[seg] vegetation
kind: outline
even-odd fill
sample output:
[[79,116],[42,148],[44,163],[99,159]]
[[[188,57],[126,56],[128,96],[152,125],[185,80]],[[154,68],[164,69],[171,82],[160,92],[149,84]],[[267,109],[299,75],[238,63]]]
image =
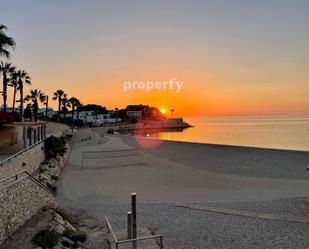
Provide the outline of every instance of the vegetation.
[[23,111],[24,95],[23,88],[24,90],[24,85],[26,84],[30,85],[31,83],[31,79],[27,72],[23,70],[18,70],[18,71],[14,73],[14,77],[18,78],[17,79],[18,87],[20,94],[20,101],[19,99],[20,105],[20,112],[22,115]]
[[76,220],[73,216],[63,209],[59,208],[54,208],[53,210],[58,214],[65,220],[72,224],[73,225],[77,225],[77,221]]
[[[47,116],[48,112],[48,96],[42,93],[42,91],[37,89],[31,90],[29,94],[24,98],[24,85],[31,85],[31,78],[25,70],[18,69],[10,63],[8,62],[1,61],[0,66],[0,75],[2,78],[2,94],[5,113],[7,110],[7,97],[8,87],[13,87],[13,104],[12,102],[13,112],[15,111],[15,105],[18,101],[20,103],[19,112],[21,116],[32,120],[33,115],[36,122],[39,115],[39,105],[41,104],[45,105],[45,115]],[[71,124],[72,128],[77,124],[78,128],[81,123],[79,119],[73,119],[76,111],[79,118],[79,113],[85,111],[91,111],[96,114],[105,114],[109,113],[106,107],[100,105],[92,104],[83,105],[79,99],[75,97],[68,97],[64,90],[58,89],[53,94],[53,100],[57,101],[58,107],[58,111],[57,116],[51,118],[53,120],[70,124]],[[131,123],[137,122],[136,118],[129,117],[127,114],[128,111],[141,111],[143,119],[161,119],[165,118],[158,108],[145,105],[129,105],[123,109],[114,108],[116,109],[110,113],[112,118],[119,119],[126,121],[133,122]],[[6,26],[0,24],[0,56],[9,57],[11,49],[15,47],[15,42],[13,38],[9,37],[5,34]],[[24,102],[27,101],[31,102],[27,107],[24,113]],[[66,114],[71,110],[71,115],[67,119]],[[17,95],[19,92],[19,100],[16,101]],[[173,117],[174,110],[172,108],[171,112]],[[51,117],[44,117],[48,120]]]
[[57,232],[53,230],[43,230],[39,232],[32,238],[31,242],[34,244],[43,248],[51,248],[57,244],[59,239],[60,239],[60,234]]
[[86,240],[87,236],[85,233],[79,231],[77,232],[72,231],[72,230],[67,229],[63,232],[63,236],[67,237],[68,238],[74,242],[76,243],[79,242],[83,243]]
[[53,176],[52,174],[51,179],[57,181],[58,180],[58,176],[54,175]]
[[2,84],[3,82],[2,90],[3,102],[4,108],[3,106],[4,111],[7,111],[7,88],[9,84],[10,80],[10,76],[15,72],[15,67],[10,63],[1,61],[0,66],[0,72],[2,75]]
[[100,105],[92,104],[88,104],[86,105],[85,105],[79,108],[79,111],[93,111],[97,114],[107,114],[108,112],[106,108],[107,107],[103,107]]
[[63,101],[62,100],[66,98],[67,98],[67,94],[64,94],[66,93],[62,90],[60,89],[55,91],[53,96],[53,100],[57,100],[58,102],[58,120],[60,120],[61,107],[63,103]]
[[10,55],[9,49],[10,49],[14,48],[16,44],[15,43],[14,39],[6,35],[4,32],[7,28],[5,25],[0,24],[0,56],[3,56],[8,58]]
[[46,99],[46,98],[45,94],[40,91],[41,90],[35,89],[33,90],[31,90],[29,95],[26,96],[25,100],[27,101],[31,101],[32,105],[31,104],[32,108],[34,117],[34,121],[38,121],[37,120],[39,105],[38,103],[40,102],[44,103]]
[[32,119],[32,115],[31,106],[29,103],[24,111],[24,115],[22,116],[26,119],[32,120],[30,119]]
[[66,146],[67,138],[63,136],[59,137],[51,136],[47,138],[44,143],[44,147],[45,155],[47,159],[56,158],[58,155],[63,156],[67,149]]
[[69,102],[72,109],[72,118],[71,116],[72,122],[72,129],[73,131],[74,123],[74,114],[77,107],[81,106],[81,104],[79,100],[77,98],[73,97],[69,99]]

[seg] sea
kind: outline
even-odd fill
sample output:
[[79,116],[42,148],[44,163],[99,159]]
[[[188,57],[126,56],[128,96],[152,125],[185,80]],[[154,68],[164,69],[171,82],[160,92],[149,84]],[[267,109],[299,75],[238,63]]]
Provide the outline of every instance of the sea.
[[189,118],[184,118],[184,121],[193,126],[193,127],[180,130],[154,132],[154,131],[149,132],[144,136],[166,140],[203,143],[232,145],[254,147],[278,149],[294,150],[309,151],[309,116],[261,116],[257,117],[219,117],[213,118],[209,117]]

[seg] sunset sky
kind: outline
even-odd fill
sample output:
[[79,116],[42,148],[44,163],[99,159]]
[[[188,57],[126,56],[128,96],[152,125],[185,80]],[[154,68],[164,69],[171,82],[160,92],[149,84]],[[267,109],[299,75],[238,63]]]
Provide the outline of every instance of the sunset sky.
[[[139,1],[59,0],[55,1],[29,0],[1,1],[0,22],[9,28],[7,34],[15,38],[17,46],[11,57],[12,62],[17,66],[28,71],[32,78],[33,88],[38,88],[50,95],[57,89],[63,89],[71,96],[76,96],[84,103],[94,103],[103,105],[110,109],[124,107],[128,104],[146,104],[168,109],[175,108],[175,115],[182,116],[268,115],[296,115],[309,114],[309,0],[257,0],[169,1]],[[184,83],[184,87],[179,93],[165,89],[147,92],[140,90],[123,91],[123,81],[167,81],[173,76]],[[51,103],[55,108],[57,103]]]

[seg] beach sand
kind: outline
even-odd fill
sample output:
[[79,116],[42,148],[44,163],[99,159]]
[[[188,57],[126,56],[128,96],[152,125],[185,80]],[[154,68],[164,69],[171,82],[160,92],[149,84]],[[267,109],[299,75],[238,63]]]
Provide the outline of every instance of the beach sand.
[[211,145],[165,141],[157,149],[143,149],[144,159],[141,165],[138,157],[104,158],[87,160],[82,168],[81,152],[92,150],[117,150],[137,147],[134,137],[117,135],[111,135],[101,143],[94,139],[92,146],[89,141],[85,144],[77,144],[72,150],[67,167],[61,177],[59,187],[59,198],[61,206],[82,208],[101,219],[107,215],[114,227],[120,229],[125,226],[126,213],[129,209],[129,197],[131,192],[137,192],[138,200],[138,226],[144,226],[155,232],[164,234],[167,248],[195,248],[199,249],[210,248],[309,248],[309,210],[309,174],[304,167],[309,158],[309,153],[305,152],[271,150],[219,145]]

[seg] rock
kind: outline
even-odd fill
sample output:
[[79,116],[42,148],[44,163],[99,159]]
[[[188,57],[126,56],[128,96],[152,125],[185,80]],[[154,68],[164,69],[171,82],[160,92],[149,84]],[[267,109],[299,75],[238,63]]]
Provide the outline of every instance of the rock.
[[65,246],[68,245],[70,245],[66,247],[69,247],[75,244],[74,241],[73,241],[70,239],[66,237],[61,237],[60,242],[61,244]]
[[62,225],[58,223],[57,223],[52,225],[52,229],[61,234],[67,229]]
[[50,178],[48,174],[45,173],[41,173],[39,176],[39,180],[42,181],[43,180],[44,181],[49,179]]
[[62,217],[63,216],[61,216],[58,214],[56,212],[54,218],[56,222],[64,226],[65,226],[65,222]]
[[52,248],[55,249],[63,249],[64,247],[60,245],[56,245]]
[[78,230],[70,223],[66,221],[65,220],[65,225],[64,225],[67,229],[72,231],[75,232]]

